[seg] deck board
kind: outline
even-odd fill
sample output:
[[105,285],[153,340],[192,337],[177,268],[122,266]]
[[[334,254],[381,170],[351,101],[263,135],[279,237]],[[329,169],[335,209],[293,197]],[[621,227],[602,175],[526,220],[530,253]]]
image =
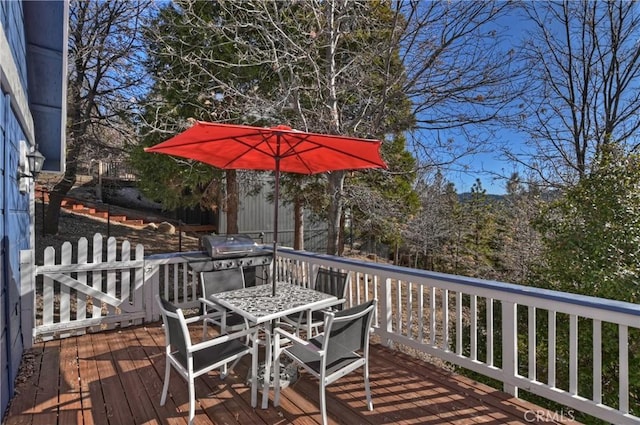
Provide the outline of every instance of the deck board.
[[[4,425],[66,424],[100,425],[159,424],[186,425],[188,416],[188,394],[186,382],[173,371],[166,405],[159,406],[164,374],[164,331],[158,322],[150,324],[90,334],[37,344],[26,357],[33,357],[33,374],[20,382],[5,419]],[[367,411],[361,370],[342,378],[327,388],[327,410],[330,424],[360,424],[367,425],[390,424],[529,424],[524,413],[538,407],[462,376],[376,344],[371,344],[370,373],[374,410]],[[245,384],[250,362],[247,356],[224,381],[215,371],[196,380],[197,399],[195,424],[278,424],[317,425],[321,420],[318,405],[318,382],[303,371],[297,381],[282,391],[280,407],[272,407],[273,391],[268,409],[252,408],[250,404],[250,388]]]
[[83,418],[85,425],[107,425],[106,416],[105,412],[101,410],[104,405],[104,400],[101,392],[97,392],[96,383],[99,382],[99,375],[97,365],[94,356],[93,346],[89,335],[85,335],[82,340],[76,340],[78,351],[78,357],[80,380],[80,391],[84,415]]

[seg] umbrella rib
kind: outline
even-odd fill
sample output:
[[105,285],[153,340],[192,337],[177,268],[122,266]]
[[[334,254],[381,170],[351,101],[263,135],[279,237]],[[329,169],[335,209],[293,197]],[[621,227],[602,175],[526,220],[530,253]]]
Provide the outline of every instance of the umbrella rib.
[[[286,152],[280,155],[280,158],[284,158],[293,156],[297,156],[311,174],[311,169],[301,155],[307,152],[319,149],[327,149],[338,153],[342,155],[357,159],[373,165],[378,165],[378,163],[362,157],[358,155],[325,145],[309,140],[309,134],[303,138],[299,138],[295,145],[290,143]],[[303,150],[296,150],[296,146],[304,142],[305,142],[315,145]]]
[[[263,136],[263,140],[259,144],[253,145],[244,141],[238,137],[230,137],[234,140],[241,145],[245,146],[247,149],[239,154],[234,158],[228,161],[222,168],[228,167],[232,164],[237,160],[241,158],[248,152],[253,150],[264,154],[270,157],[276,158],[275,152],[273,150],[267,142],[267,138]],[[260,146],[265,144],[270,149],[264,149]]]

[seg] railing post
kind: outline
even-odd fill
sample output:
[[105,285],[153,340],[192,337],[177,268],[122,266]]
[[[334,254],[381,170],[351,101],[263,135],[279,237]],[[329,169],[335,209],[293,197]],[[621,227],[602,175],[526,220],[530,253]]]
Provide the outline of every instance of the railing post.
[[[393,333],[392,313],[393,309],[392,308],[392,290],[391,277],[381,276],[382,286],[380,294],[382,299],[379,300],[380,306],[380,312],[384,313],[384,317],[380,317],[380,328],[384,329],[384,334],[389,335]],[[387,337],[382,340],[384,345],[389,347],[392,346],[392,340]]]
[[503,391],[516,397],[518,396],[518,388],[511,383],[516,375],[517,371],[517,306],[514,302],[502,301],[502,360],[503,382]]
[[22,250],[20,253],[20,287],[21,329],[23,345],[24,350],[29,349],[33,346],[35,331],[35,280],[35,254],[34,250]]
[[144,284],[143,288],[144,292],[144,300],[145,322],[151,322],[159,320],[160,315],[159,314],[158,307],[155,300],[156,296],[159,292],[159,272],[160,268],[158,262],[149,262],[145,260],[145,264],[144,269],[145,273],[144,278]]

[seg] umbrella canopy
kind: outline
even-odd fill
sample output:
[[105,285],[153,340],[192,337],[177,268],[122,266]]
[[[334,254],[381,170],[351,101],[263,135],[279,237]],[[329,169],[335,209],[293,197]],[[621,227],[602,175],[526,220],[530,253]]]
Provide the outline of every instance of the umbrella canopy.
[[[364,139],[335,135],[302,132],[283,125],[269,128],[204,122],[198,120],[192,127],[166,141],[145,149],[146,152],[162,153],[196,160],[223,169],[237,169],[275,171],[275,185],[274,254],[274,265],[276,261],[279,184],[279,175],[281,171],[303,174],[313,174],[331,171],[376,168],[388,168],[379,153],[381,142],[377,140]],[[276,267],[274,266],[273,281],[273,295],[276,289]]]

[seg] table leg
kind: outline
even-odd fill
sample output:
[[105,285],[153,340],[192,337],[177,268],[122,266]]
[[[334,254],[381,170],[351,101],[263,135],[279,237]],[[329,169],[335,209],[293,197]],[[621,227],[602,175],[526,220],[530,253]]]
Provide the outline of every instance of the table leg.
[[265,326],[266,330],[265,335],[265,361],[264,382],[263,386],[262,409],[268,409],[268,403],[270,383],[270,379],[272,364],[272,356],[273,358],[272,349],[273,323],[266,323]]
[[251,378],[251,405],[254,409],[257,405],[257,383],[258,361],[258,356],[259,336],[257,331],[253,334],[252,347],[252,355]]
[[280,349],[280,336],[278,332],[274,332],[274,374],[273,372],[275,382],[274,385],[274,399],[273,403],[275,407],[279,406],[280,396],[280,361],[279,357]]

